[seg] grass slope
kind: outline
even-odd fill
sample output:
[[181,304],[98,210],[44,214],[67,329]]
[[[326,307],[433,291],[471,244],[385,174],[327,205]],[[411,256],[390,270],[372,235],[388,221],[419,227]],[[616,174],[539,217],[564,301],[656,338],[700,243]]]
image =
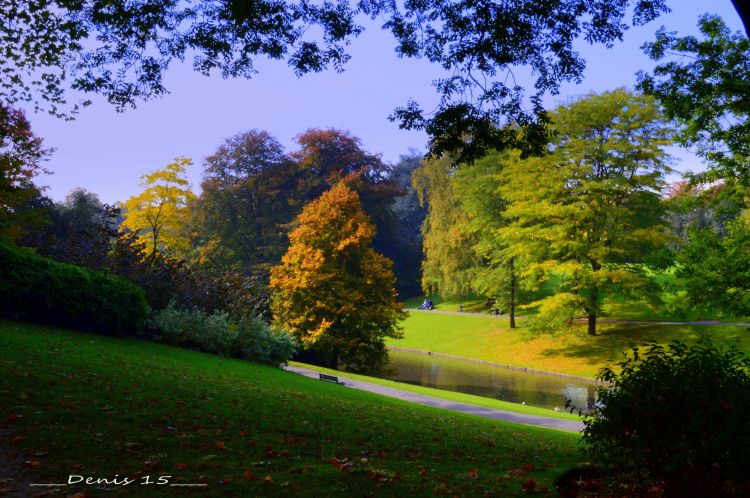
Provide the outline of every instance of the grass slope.
[[[541,486],[550,486],[552,478],[577,461],[578,436],[558,431],[533,428],[437,410],[305,378],[270,367],[135,340],[111,338],[28,324],[0,320],[0,452],[17,453],[37,482],[63,482],[69,474],[114,478],[171,475],[170,483],[207,483],[206,488],[171,488],[135,484],[113,490],[139,496],[181,493],[198,496],[369,496],[423,496],[437,494],[468,496],[522,494],[522,486],[530,477]],[[71,487],[64,489],[66,495],[84,491],[95,496],[113,492]],[[0,489],[14,486],[1,480]]]
[[717,344],[736,344],[745,354],[750,354],[750,333],[746,327],[730,326],[685,326],[675,325],[599,324],[599,335],[595,337],[586,336],[584,324],[577,324],[570,330],[559,331],[553,334],[532,334],[525,328],[507,329],[507,320],[481,316],[436,314],[412,312],[403,323],[405,338],[387,341],[389,345],[432,351],[567,374],[594,377],[599,369],[608,362],[619,360],[630,347],[650,341],[665,343],[675,340],[691,343],[703,334],[710,336]]

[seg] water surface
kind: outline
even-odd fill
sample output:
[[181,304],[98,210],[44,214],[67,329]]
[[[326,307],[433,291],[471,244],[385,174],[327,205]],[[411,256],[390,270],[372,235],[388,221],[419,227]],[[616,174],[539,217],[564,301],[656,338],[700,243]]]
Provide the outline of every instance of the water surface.
[[389,366],[393,372],[391,379],[412,384],[475,395],[539,407],[564,409],[566,399],[571,399],[576,406],[585,408],[595,402],[597,383],[545,374],[526,372],[501,367],[398,350],[389,350]]

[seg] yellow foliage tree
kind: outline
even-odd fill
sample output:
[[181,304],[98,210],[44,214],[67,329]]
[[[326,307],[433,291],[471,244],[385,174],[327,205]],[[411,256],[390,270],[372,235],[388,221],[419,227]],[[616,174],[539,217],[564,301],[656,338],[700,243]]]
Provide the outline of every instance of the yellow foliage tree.
[[362,209],[358,194],[340,183],[306,206],[296,220],[296,227],[290,234],[290,245],[280,264],[271,269],[270,287],[273,291],[272,309],[275,321],[295,334],[308,350],[314,350],[328,366],[337,368],[340,359],[352,371],[375,371],[383,366],[387,357],[384,342],[385,337],[401,337],[401,331],[398,324],[405,315],[396,299],[395,282],[391,261],[373,250],[371,246],[376,229]]
[[164,168],[142,176],[143,192],[127,200],[125,204],[125,218],[122,223],[122,227],[137,233],[139,238],[145,242],[150,254],[158,250],[171,255],[184,256],[190,249],[190,209],[196,198],[186,177],[186,167],[193,164],[190,158],[178,157]]

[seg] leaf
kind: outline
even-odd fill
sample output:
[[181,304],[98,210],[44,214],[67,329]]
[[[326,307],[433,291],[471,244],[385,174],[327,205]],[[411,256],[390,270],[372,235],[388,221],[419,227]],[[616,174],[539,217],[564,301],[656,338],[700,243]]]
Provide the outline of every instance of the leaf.
[[215,445],[216,449],[223,450],[225,449],[225,445],[224,442],[219,441],[218,443],[217,441]]
[[242,479],[246,481],[253,481],[258,479],[250,469],[244,471],[242,475]]

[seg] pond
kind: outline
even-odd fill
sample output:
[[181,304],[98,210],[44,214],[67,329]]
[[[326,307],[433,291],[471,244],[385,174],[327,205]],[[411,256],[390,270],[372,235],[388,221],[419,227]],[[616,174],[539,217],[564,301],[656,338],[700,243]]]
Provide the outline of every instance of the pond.
[[475,395],[539,407],[564,409],[566,399],[571,399],[574,405],[583,408],[590,406],[595,402],[595,391],[599,385],[593,382],[533,372],[527,372],[479,363],[399,350],[389,350],[390,379],[412,384]]

